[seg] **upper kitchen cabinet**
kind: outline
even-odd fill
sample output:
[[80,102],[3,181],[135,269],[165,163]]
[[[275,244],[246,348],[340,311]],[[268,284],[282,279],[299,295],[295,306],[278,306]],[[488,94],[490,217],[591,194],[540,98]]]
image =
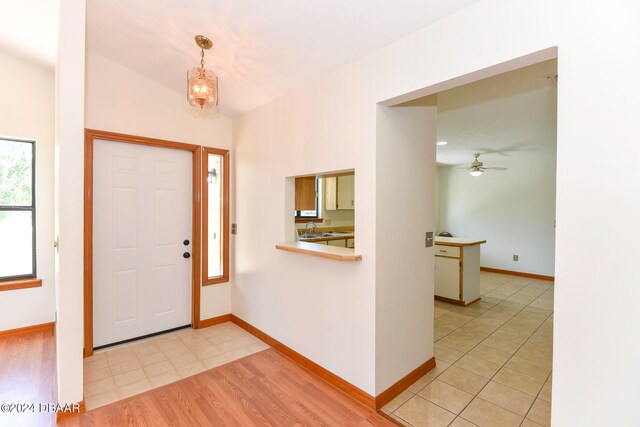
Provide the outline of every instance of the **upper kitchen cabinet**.
[[295,211],[312,211],[316,210],[316,200],[317,196],[316,183],[316,176],[311,176],[307,177],[295,177]]
[[325,210],[355,210],[354,195],[354,174],[349,175],[343,175],[335,177],[327,177],[324,179],[325,190]]

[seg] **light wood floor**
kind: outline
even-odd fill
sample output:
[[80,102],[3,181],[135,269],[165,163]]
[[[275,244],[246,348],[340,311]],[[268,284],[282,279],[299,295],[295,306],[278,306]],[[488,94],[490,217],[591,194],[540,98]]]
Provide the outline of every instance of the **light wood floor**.
[[[385,416],[361,405],[272,348],[171,384],[85,413],[60,423],[61,426],[298,426],[304,425],[333,426],[393,426],[398,425]],[[0,339],[0,403],[55,403],[55,338],[51,330]],[[34,414],[0,413],[0,426],[51,426],[55,424],[55,413],[39,413]]]
[[311,425],[334,426],[393,426],[398,425],[381,415],[359,404],[273,349],[269,349],[169,385],[91,411],[62,423],[65,427],[74,426],[147,426],[151,425],[198,426],[287,426]]
[[0,426],[49,426],[53,424],[55,419],[55,413],[39,413],[38,408],[38,403],[54,403],[55,375],[55,339],[53,331],[43,331],[0,339],[0,403],[35,403],[35,413],[0,412]]

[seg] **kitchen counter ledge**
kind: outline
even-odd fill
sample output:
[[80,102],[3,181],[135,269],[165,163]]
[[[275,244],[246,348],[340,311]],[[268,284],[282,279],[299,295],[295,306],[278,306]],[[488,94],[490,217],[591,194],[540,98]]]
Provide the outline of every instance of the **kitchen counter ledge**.
[[486,240],[475,239],[459,238],[452,238],[439,236],[435,236],[435,245],[453,246],[457,246],[459,247],[476,245],[486,243]]
[[289,242],[276,244],[275,249],[298,253],[306,255],[336,260],[346,262],[362,261],[362,255],[355,253],[354,249],[338,247],[298,241],[299,242]]

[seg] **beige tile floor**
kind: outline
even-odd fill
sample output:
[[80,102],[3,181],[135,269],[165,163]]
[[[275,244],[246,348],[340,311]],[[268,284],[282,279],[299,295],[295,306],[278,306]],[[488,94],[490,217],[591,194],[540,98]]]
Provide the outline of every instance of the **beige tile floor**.
[[435,301],[434,350],[437,366],[382,409],[403,425],[437,427],[490,426],[503,427],[514,426],[533,427],[550,425],[552,369],[553,297],[553,282],[493,273],[481,272],[482,300],[467,307],[462,307]]
[[97,351],[93,356],[84,359],[84,397],[86,409],[90,410],[164,385],[185,378],[265,349],[269,346],[232,323],[228,322],[198,330],[186,329]]

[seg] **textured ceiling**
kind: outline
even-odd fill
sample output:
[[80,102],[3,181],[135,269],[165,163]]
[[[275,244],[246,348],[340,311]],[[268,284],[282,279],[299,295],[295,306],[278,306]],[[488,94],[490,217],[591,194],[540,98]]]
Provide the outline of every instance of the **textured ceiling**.
[[58,20],[58,0],[6,0],[0,2],[0,16],[3,22],[0,26],[0,50],[46,68],[53,70],[55,66]]
[[478,0],[188,0],[87,0],[87,44],[88,48],[180,93],[185,91],[186,70],[198,64],[200,51],[193,41],[194,34],[202,34],[211,38],[215,44],[205,55],[206,65],[219,75],[221,112],[232,116],[250,110],[279,96],[294,87],[324,74],[473,3]]
[[[437,95],[438,114],[437,119],[437,140],[449,142],[444,146],[437,146],[437,162],[441,165],[454,165],[467,164],[473,161],[473,153],[485,153],[479,158],[488,166],[502,166],[508,157],[547,153],[556,150],[557,102],[557,86],[553,80],[545,77],[557,74],[557,60],[551,60],[516,70],[456,88],[442,92]],[[432,98],[425,97],[424,102],[433,102]]]

